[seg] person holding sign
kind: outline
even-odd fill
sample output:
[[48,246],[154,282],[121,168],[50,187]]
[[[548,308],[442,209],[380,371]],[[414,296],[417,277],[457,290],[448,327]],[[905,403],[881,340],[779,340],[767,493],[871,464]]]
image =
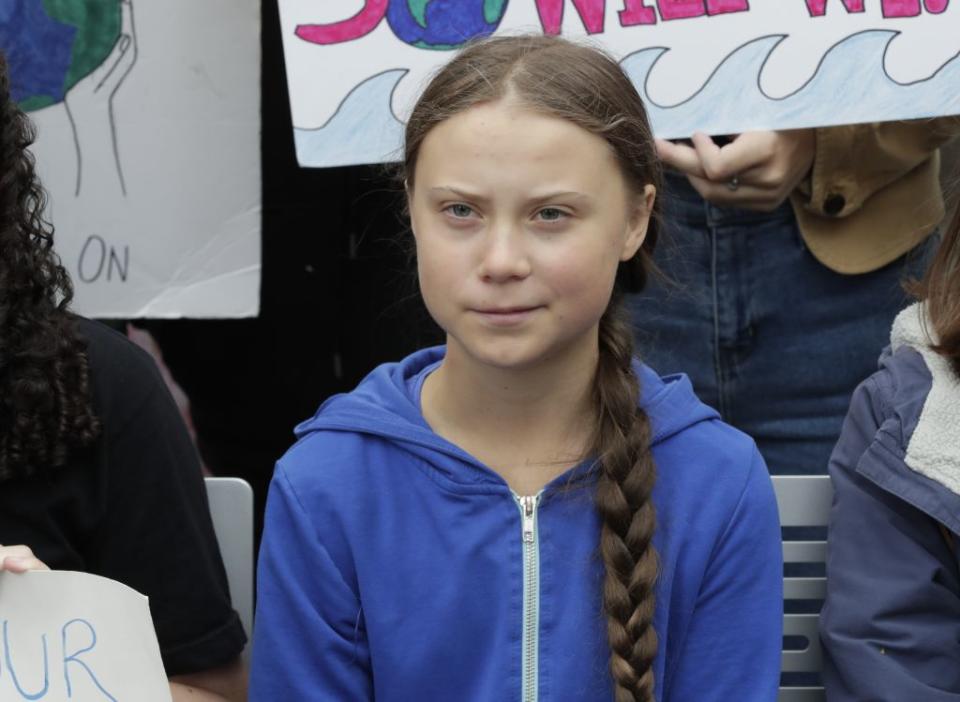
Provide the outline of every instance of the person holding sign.
[[899,285],[903,278],[920,274],[937,240],[929,237],[945,214],[938,178],[938,149],[956,130],[957,117],[913,122],[896,122],[789,131],[750,132],[728,139],[695,134],[689,144],[658,140],[659,152],[668,167],[665,208],[670,237],[656,261],[670,281],[631,300],[638,345],[660,371],[689,373],[697,390],[729,422],[753,436],[773,473],[824,473],[854,387],[871,372],[891,321],[907,300]]
[[774,701],[779,680],[782,608],[781,547],[776,505],[766,467],[753,442],[697,399],[685,377],[661,378],[633,357],[630,327],[621,317],[620,294],[644,286],[655,238],[660,167],[642,101],[618,63],[596,50],[554,37],[509,36],[472,44],[439,71],[420,98],[407,124],[403,170],[422,295],[448,342],[375,369],[352,393],[333,397],[297,429],[299,440],[277,464],[269,496],[259,567],[251,685],[251,700],[438,700],[571,699],[601,702]]
[[47,568],[90,572],[119,581],[149,597],[152,616],[174,700],[243,700],[246,676],[239,658],[246,638],[230,602],[226,578],[210,518],[199,462],[177,410],[151,358],[109,328],[71,314],[72,284],[53,250],[52,229],[43,221],[44,196],[28,149],[34,138],[32,125],[11,98],[5,60],[0,53],[0,545],[0,570],[15,572]]
[[826,694],[829,702],[856,702],[862,700],[922,700],[926,702],[955,702],[960,699],[960,571],[958,565],[960,534],[960,212],[944,234],[940,248],[926,277],[911,287],[921,300],[898,314],[878,370],[857,388],[829,466],[835,494],[830,517],[826,599],[820,620]]

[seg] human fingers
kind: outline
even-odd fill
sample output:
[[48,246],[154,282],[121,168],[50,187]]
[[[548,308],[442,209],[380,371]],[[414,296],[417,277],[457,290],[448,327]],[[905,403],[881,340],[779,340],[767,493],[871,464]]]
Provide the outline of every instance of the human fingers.
[[0,566],[0,570],[3,570],[15,573],[22,573],[30,571],[45,571],[50,570],[47,565],[35,557],[30,558],[9,556],[5,558]]
[[697,192],[707,201],[717,205],[742,208],[759,211],[773,211],[780,203],[769,190],[765,188],[735,181],[720,183],[707,179],[692,176],[688,176],[688,180]]
[[694,149],[687,145],[657,138],[655,142],[659,157],[664,164],[686,175],[692,175],[700,177],[705,176],[699,157]]
[[772,133],[771,156],[765,164],[762,175],[769,187],[776,189],[788,195],[809,172],[813,164],[816,148],[815,129],[799,129],[797,130],[785,130]]
[[748,132],[739,135],[723,146],[716,144],[710,136],[697,132],[691,137],[707,178],[717,182],[725,182],[737,175],[743,181],[743,174],[754,170],[771,157],[771,132]]
[[6,570],[11,572],[20,573],[32,570],[49,570],[49,567],[35,556],[30,548],[24,545],[17,545],[13,546],[0,546],[0,571]]

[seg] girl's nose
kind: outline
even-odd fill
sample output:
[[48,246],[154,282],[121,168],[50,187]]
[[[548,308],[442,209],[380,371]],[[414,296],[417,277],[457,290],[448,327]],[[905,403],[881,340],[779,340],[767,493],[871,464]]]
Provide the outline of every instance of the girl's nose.
[[529,275],[531,270],[529,255],[525,245],[522,229],[509,222],[489,227],[486,235],[479,264],[479,273],[482,279],[491,282],[503,282],[515,279],[522,279]]

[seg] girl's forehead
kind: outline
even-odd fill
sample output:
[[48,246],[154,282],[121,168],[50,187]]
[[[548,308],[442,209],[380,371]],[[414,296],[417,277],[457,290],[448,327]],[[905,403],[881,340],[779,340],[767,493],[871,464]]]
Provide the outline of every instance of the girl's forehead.
[[509,96],[498,100],[480,103],[458,113],[441,122],[429,133],[427,137],[439,131],[456,134],[461,138],[472,135],[481,139],[491,133],[497,133],[505,136],[516,132],[531,131],[543,132],[549,134],[559,131],[563,132],[578,131],[587,135],[591,134],[569,120],[530,107]]
[[522,169],[532,173],[576,175],[589,179],[618,166],[615,157],[607,141],[566,119],[536,111],[515,102],[502,100],[474,106],[439,123],[424,138],[417,161],[417,176],[444,173],[476,173],[485,169],[500,170],[504,176]]

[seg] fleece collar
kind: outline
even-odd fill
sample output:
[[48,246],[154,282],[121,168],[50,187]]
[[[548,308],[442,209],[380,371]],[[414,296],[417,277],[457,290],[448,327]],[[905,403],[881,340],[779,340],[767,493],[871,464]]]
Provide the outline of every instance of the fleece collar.
[[901,312],[894,321],[891,333],[891,344],[893,352],[901,346],[909,346],[921,354],[932,377],[932,384],[916,427],[908,443],[905,462],[911,469],[941,484],[960,496],[960,381],[945,358],[930,348],[932,334],[923,304],[916,303]]

